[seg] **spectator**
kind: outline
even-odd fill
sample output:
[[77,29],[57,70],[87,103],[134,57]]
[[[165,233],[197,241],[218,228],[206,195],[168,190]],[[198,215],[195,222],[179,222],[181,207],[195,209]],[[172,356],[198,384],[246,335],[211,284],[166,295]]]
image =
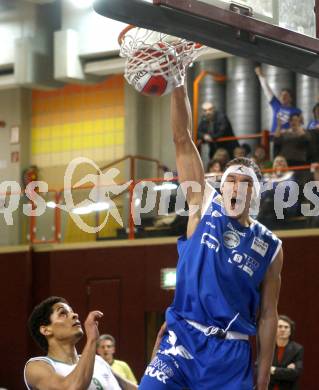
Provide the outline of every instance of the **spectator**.
[[34,308],[28,323],[31,335],[40,347],[46,352],[46,356],[32,358],[26,363],[24,371],[25,384],[28,389],[39,389],[43,390],[58,389],[70,389],[74,387],[84,389],[116,390],[125,389],[137,389],[136,385],[129,382],[113,373],[109,365],[100,357],[96,355],[96,343],[99,337],[98,322],[103,315],[100,311],[91,311],[84,323],[86,338],[86,343],[80,357],[75,347],[84,334],[78,315],[72,309],[64,298],[58,297],[49,297]]
[[308,130],[319,130],[319,101],[318,104],[317,102],[313,108],[313,117],[314,117],[309,123],[307,127]]
[[[264,183],[269,183],[270,188],[263,192],[262,193],[260,203],[260,211],[258,217],[259,220],[269,228],[274,228],[279,227],[280,223],[277,219],[277,216],[275,210],[275,197],[276,189],[279,183],[287,181],[293,181],[295,177],[293,171],[287,171],[288,165],[285,157],[281,156],[277,156],[273,163],[273,167],[274,171],[272,173],[264,175]],[[297,202],[294,206],[289,207],[284,210],[284,215],[285,219],[299,215],[300,206],[300,202]],[[284,201],[287,201],[289,194],[289,188],[287,187],[284,197]]]
[[217,159],[212,159],[209,164],[208,166],[208,170],[206,178],[206,183],[207,181],[210,185],[210,186],[214,188],[219,192],[221,179],[224,171],[225,170],[225,166],[221,164],[221,162]]
[[295,329],[295,323],[288,317],[280,314],[278,322],[277,337],[275,350],[272,367],[271,368],[271,373],[269,389],[272,390],[299,390],[298,381],[303,368],[303,358],[304,350],[302,346],[292,340]]
[[234,147],[238,146],[238,141],[216,142],[216,138],[234,136],[232,126],[227,116],[221,112],[215,109],[214,105],[209,102],[205,102],[202,106],[203,114],[198,129],[198,139],[201,144],[201,153],[204,164],[205,165],[206,156],[202,156],[208,151],[205,152],[205,146],[208,147],[209,157],[211,159],[217,149],[221,147],[225,148],[228,152],[231,157]]
[[272,166],[272,162],[266,158],[266,151],[263,145],[257,145],[253,153],[253,155],[252,157],[261,170],[271,168]]
[[220,160],[217,159],[213,159],[209,162],[208,169],[207,173],[211,173],[222,174],[224,170],[224,166],[222,164]]
[[265,181],[272,181],[273,183],[277,183],[286,180],[291,180],[293,176],[294,172],[292,171],[287,170],[288,166],[287,160],[284,156],[278,155],[274,160],[272,165],[273,171],[271,174],[265,174],[264,177]]
[[278,125],[276,131],[274,135],[274,142],[278,149],[278,153],[286,158],[288,165],[293,166],[305,165],[307,163],[308,159],[309,152],[311,148],[311,137],[309,133],[302,127],[301,116],[298,114],[293,114],[290,116],[289,125],[290,125],[289,129],[283,132],[281,129],[282,128],[280,118],[278,121]]
[[116,343],[114,337],[107,334],[105,334],[100,336],[97,342],[97,352],[111,367],[113,371],[123,378],[126,379],[135,384],[137,384],[137,381],[131,369],[127,363],[123,361],[114,359],[115,349]]
[[223,148],[218,148],[214,154],[212,159],[220,161],[221,164],[223,168],[223,171],[226,165],[230,160],[230,156],[227,150]]
[[273,114],[273,119],[271,129],[271,133],[275,132],[278,126],[278,117],[280,120],[280,129],[289,129],[289,120],[292,114],[298,114],[301,118],[302,112],[299,108],[293,106],[293,98],[292,91],[286,88],[282,89],[280,95],[279,100],[270,87],[264,75],[260,66],[257,66],[255,69],[256,74],[258,77],[264,93],[270,104],[272,108]]
[[233,154],[234,158],[239,158],[246,157],[246,150],[243,146],[239,146],[234,149]]
[[312,148],[309,160],[313,162],[319,162],[319,101],[313,108],[313,118],[309,123],[307,127],[311,136],[311,142]]
[[245,157],[250,158],[252,150],[251,147],[248,143],[244,143],[243,145],[242,143],[242,146],[245,150]]

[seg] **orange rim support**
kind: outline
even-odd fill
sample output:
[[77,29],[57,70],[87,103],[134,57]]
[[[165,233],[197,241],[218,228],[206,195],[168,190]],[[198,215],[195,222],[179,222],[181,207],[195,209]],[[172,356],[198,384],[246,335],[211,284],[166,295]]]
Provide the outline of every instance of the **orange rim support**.
[[127,25],[121,32],[119,35],[118,40],[119,45],[121,46],[124,38],[127,32],[137,27],[133,25]]
[[198,134],[198,129],[199,107],[199,86],[201,82],[204,78],[208,76],[212,76],[215,81],[218,82],[222,83],[226,81],[227,77],[224,75],[211,71],[207,71],[203,70],[199,74],[194,81],[193,86],[193,128],[194,140],[195,144],[197,144]]

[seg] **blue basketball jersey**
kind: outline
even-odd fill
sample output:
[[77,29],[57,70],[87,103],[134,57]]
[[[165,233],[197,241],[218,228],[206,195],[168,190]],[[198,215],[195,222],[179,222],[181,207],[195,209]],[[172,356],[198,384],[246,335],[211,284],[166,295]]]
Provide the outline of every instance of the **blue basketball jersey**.
[[290,127],[289,120],[290,120],[290,116],[294,114],[299,115],[303,112],[299,109],[300,108],[287,106],[282,105],[282,104],[277,97],[273,96],[273,97],[270,102],[273,112],[273,118],[271,131],[272,133],[276,131],[277,125],[277,119],[279,115],[281,122],[282,120],[282,124],[281,128],[283,129],[287,129]]
[[168,328],[180,333],[176,326],[178,319],[188,319],[206,326],[213,326],[250,335],[256,334],[256,317],[260,302],[260,287],[269,266],[281,247],[281,241],[263,225],[255,221],[248,227],[244,227],[235,219],[228,217],[222,205],[222,197],[214,190],[213,199],[190,239],[180,238],[178,242],[179,261],[177,267],[177,277],[175,297],[173,303],[166,313]]
[[319,129],[319,120],[311,120],[308,125],[307,128],[309,130]]

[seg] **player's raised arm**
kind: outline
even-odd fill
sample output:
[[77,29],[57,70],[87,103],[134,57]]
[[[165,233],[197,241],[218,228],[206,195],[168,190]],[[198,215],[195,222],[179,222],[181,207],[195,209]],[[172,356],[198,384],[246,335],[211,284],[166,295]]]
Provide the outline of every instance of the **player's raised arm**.
[[[204,192],[204,171],[201,159],[192,137],[192,121],[190,104],[187,94],[186,87],[182,87],[176,88],[172,94],[171,103],[171,118],[176,154],[176,162],[179,180],[180,184],[187,186],[186,197],[190,210],[190,215],[187,234],[189,236],[193,233],[200,218]],[[197,211],[193,214],[193,210]]]
[[87,337],[87,341],[80,358],[74,370],[68,375],[64,377],[56,373],[54,369],[49,364],[42,361],[34,361],[29,363],[26,368],[26,377],[27,383],[35,389],[40,390],[79,390],[88,388],[92,379],[94,367],[96,347],[96,342],[99,336],[98,325],[98,320],[104,315],[99,311],[93,311],[89,313],[84,325]]

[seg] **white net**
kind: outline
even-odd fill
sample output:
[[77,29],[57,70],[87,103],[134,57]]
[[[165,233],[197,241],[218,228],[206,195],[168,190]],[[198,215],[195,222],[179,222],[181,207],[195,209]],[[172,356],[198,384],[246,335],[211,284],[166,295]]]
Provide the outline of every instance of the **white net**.
[[131,85],[136,74],[143,72],[153,76],[163,76],[169,79],[174,79],[175,86],[181,86],[184,82],[186,68],[193,62],[195,58],[199,56],[204,48],[203,46],[184,39],[157,32],[136,27],[133,27],[119,37],[121,46],[120,55],[122,57],[127,58],[125,69],[125,78]]

